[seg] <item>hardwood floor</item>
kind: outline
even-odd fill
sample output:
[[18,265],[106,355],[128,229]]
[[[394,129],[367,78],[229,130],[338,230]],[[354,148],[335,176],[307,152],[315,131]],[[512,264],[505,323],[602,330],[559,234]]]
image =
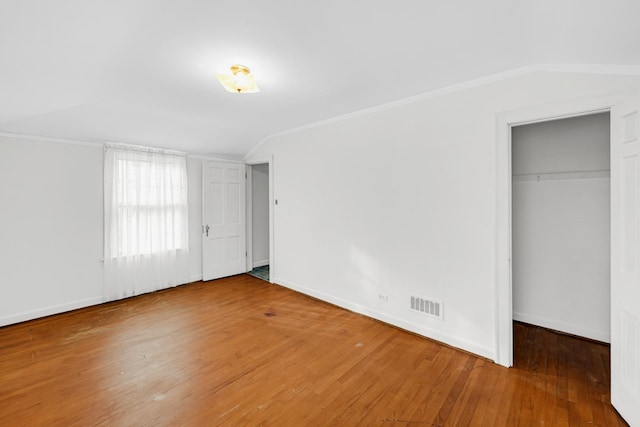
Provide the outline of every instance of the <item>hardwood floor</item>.
[[200,282],[143,296],[0,328],[0,426],[89,426],[181,426],[250,425],[277,426],[488,426],[571,425],[626,426],[609,403],[609,347],[522,324],[515,324],[515,367],[510,369],[417,336],[246,275],[204,283]]

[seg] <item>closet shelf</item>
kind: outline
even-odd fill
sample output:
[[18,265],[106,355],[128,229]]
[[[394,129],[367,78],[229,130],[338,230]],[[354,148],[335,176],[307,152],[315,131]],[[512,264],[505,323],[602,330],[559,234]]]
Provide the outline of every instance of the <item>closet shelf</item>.
[[542,181],[574,180],[593,179],[606,179],[610,178],[610,170],[598,170],[594,171],[563,172],[515,175],[512,178],[513,182]]

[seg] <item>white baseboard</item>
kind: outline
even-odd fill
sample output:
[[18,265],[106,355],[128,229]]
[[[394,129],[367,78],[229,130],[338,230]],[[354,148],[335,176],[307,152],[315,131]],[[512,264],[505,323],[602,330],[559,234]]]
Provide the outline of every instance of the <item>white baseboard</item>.
[[513,312],[513,319],[519,321],[566,333],[599,341],[607,343],[610,343],[611,339],[610,331],[599,330],[588,328],[582,326],[544,318],[533,315],[515,312]]
[[71,302],[63,304],[25,312],[11,315],[0,318],[0,326],[4,326],[22,322],[65,312],[90,306],[100,304],[104,302],[103,297],[99,296]]
[[[101,296],[99,296],[62,304],[24,312],[3,317],[0,317],[0,327],[48,316],[100,304],[108,301]],[[158,290],[168,289],[190,283],[197,282],[202,280],[202,274],[188,276],[190,277],[188,282],[170,286]]]
[[203,274],[198,274],[196,275],[191,275],[189,278],[189,282],[187,283],[199,282],[197,281],[202,281],[203,276],[201,275]]
[[265,260],[254,261],[253,264],[253,268],[261,267],[264,266],[269,265],[269,259],[265,259]]
[[463,350],[491,360],[495,360],[495,350],[492,348],[485,347],[442,332],[434,329],[415,324],[407,320],[396,317],[362,305],[307,288],[279,278],[273,278],[272,283],[280,285],[293,290],[313,297],[352,311],[417,334]]

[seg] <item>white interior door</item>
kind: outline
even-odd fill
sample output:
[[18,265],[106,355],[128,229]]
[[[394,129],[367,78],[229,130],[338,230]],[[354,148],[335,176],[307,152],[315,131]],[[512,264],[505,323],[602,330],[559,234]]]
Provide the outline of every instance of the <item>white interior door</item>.
[[614,106],[611,111],[611,174],[612,190],[611,271],[612,275],[611,290],[611,399],[614,406],[631,426],[640,426],[640,205],[640,150],[639,127],[640,95],[636,95]]
[[245,199],[245,165],[237,163],[215,162],[203,162],[203,280],[210,280],[246,272],[246,234]]

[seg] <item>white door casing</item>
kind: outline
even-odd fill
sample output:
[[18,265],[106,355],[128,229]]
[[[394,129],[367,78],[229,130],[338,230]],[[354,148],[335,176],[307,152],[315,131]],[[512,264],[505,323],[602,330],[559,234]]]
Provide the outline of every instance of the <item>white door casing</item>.
[[246,222],[245,199],[245,165],[241,163],[221,162],[203,162],[203,280],[210,280],[246,272]]
[[[515,126],[606,112],[610,112],[613,107],[630,95],[627,91],[599,96],[580,98],[552,104],[544,104],[526,108],[499,113],[496,117],[496,198],[495,267],[495,295],[494,299],[495,349],[494,362],[508,367],[513,365],[513,321],[511,295],[512,286],[511,279],[511,183],[512,179],[511,166],[511,128]],[[612,176],[612,193],[614,185]]]
[[611,127],[611,398],[614,406],[631,426],[640,425],[640,227],[640,94],[631,95],[627,92],[596,97],[585,98],[562,103],[545,105],[502,113],[496,117],[497,134],[496,163],[497,193],[495,251],[495,362],[508,367],[513,365],[513,350],[511,288],[511,132],[512,126],[606,111],[610,111]]
[[[275,208],[277,201],[275,198],[275,156],[271,156],[267,158],[256,158],[247,162],[248,169],[259,164],[267,164],[269,172],[268,177],[269,209],[268,207],[269,223],[269,275],[271,283],[275,283],[276,273],[275,248],[275,229],[274,225],[275,221]],[[252,270],[252,264],[248,262],[248,256],[247,258],[247,271]],[[249,246],[249,240],[253,237],[247,233],[247,246]],[[247,222],[251,216],[248,209],[247,214]],[[250,189],[250,184],[247,182],[247,188]],[[249,200],[249,195],[247,195],[247,200]]]
[[612,184],[611,265],[611,399],[614,406],[630,425],[640,425],[640,134],[640,93],[635,95],[613,106],[611,110],[611,180]]
[[496,184],[495,275],[495,297],[494,301],[495,347],[494,362],[507,367],[513,366],[513,340],[511,244],[512,242],[511,217],[512,202],[511,197],[511,183],[512,179],[511,164],[511,126],[528,124],[573,117],[610,111],[612,106],[624,97],[620,94],[612,94],[600,97],[586,98],[561,103],[540,105],[529,108],[501,113],[496,116]]
[[253,179],[252,173],[253,175],[252,165],[245,164],[246,189],[245,196],[246,204],[245,202],[246,212],[246,251],[247,255],[245,259],[247,272],[253,270],[253,244],[252,240],[253,234],[253,202],[252,197],[253,191],[253,187],[252,183]]

